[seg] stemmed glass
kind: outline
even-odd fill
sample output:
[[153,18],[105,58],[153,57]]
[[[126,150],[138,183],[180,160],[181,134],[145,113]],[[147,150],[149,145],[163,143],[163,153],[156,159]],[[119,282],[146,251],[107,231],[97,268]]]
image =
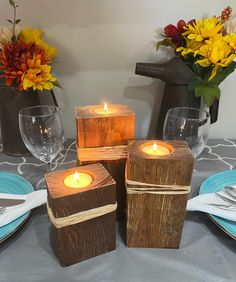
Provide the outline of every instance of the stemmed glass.
[[207,142],[209,133],[209,123],[210,125],[209,113],[203,110],[193,108],[183,107],[178,107],[169,109],[166,115],[163,131],[163,140],[186,140],[193,154],[196,158],[203,150]]
[[36,158],[46,163],[48,171],[50,171],[50,165],[53,159],[59,154],[63,147],[64,139],[64,132],[62,118],[62,112],[60,108],[55,106],[36,106],[22,109],[19,113],[19,126],[21,135],[24,142],[27,148],[32,154]]

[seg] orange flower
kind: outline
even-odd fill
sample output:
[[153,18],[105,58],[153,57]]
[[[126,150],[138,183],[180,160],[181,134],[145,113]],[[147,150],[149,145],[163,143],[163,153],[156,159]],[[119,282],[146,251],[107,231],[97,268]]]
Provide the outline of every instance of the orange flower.
[[30,68],[27,63],[28,59],[34,59],[32,58],[40,59],[42,65],[46,65],[50,62],[50,58],[47,57],[43,49],[34,43],[26,43],[20,40],[19,41],[6,43],[0,52],[0,71],[2,72],[1,77],[5,78],[7,86],[12,86],[15,82],[18,86],[19,90],[23,89],[22,81],[22,77],[25,72]]
[[32,87],[34,91],[35,90],[39,90],[42,91],[45,89],[50,90],[53,88],[53,84],[56,80],[56,78],[51,75],[51,66],[47,65],[42,65],[41,63],[41,59],[36,57],[32,59],[28,59],[27,62],[28,70],[23,74],[21,80],[22,80],[23,90],[27,90]]

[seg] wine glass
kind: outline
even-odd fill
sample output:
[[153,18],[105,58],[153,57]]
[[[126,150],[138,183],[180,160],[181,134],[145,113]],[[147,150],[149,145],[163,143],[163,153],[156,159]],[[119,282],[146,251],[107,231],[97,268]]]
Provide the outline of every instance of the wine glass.
[[183,107],[175,107],[177,108],[172,108],[168,110],[165,120],[163,130],[163,139],[168,140],[186,140],[194,156],[195,157],[199,156],[203,150],[207,142],[209,133],[209,123],[210,125],[209,113],[203,110],[193,108]]
[[36,158],[48,164],[47,169],[50,172],[50,165],[53,159],[59,154],[63,147],[64,139],[64,132],[62,118],[62,112],[60,108],[55,106],[36,106],[22,109],[19,113],[19,126],[21,135],[24,142],[27,148],[32,154]]

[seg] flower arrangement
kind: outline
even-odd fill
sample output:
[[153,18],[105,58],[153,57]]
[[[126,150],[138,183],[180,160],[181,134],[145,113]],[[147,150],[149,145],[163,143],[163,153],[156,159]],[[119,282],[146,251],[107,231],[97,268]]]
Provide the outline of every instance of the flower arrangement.
[[7,86],[17,86],[20,91],[27,91],[31,89],[43,91],[44,90],[51,90],[55,86],[61,87],[60,86],[56,78],[51,74],[51,64],[56,55],[56,48],[47,44],[42,37],[43,31],[39,29],[27,28],[20,30],[17,25],[21,20],[16,18],[16,10],[18,6],[13,0],[9,0],[10,5],[13,7],[14,13],[13,20],[8,19],[8,22],[13,26],[10,28],[0,28],[0,77],[4,79]]
[[187,23],[183,20],[178,21],[176,26],[171,24],[166,26],[164,29],[164,39],[156,43],[157,51],[160,46],[171,46],[174,50],[176,55],[180,57],[196,76],[188,83],[187,89],[190,91],[194,91],[196,97],[203,96],[205,104],[209,107],[211,106],[215,99],[219,99],[220,95],[220,90],[219,85],[229,74],[233,72],[236,67],[236,63],[234,60],[236,57],[236,18],[231,19],[232,11],[232,7],[227,7],[222,11],[221,16],[217,17],[215,16],[207,18],[195,19],[191,20]]

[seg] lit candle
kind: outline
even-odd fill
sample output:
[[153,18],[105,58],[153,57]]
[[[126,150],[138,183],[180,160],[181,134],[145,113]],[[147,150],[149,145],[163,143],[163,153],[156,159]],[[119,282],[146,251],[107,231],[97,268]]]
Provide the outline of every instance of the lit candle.
[[72,188],[81,188],[89,186],[92,182],[92,178],[89,174],[80,172],[76,172],[73,174],[71,174],[67,176],[64,180],[65,187],[66,186]]
[[151,155],[161,156],[168,155],[170,152],[170,150],[166,147],[156,143],[150,144],[150,143],[146,145],[144,143],[144,146],[142,148],[143,152],[144,152]]
[[108,111],[108,106],[106,102],[104,104],[104,111],[106,115]]
[[106,102],[102,105],[104,106],[99,106],[95,109],[94,110],[95,113],[102,115],[106,115],[113,114],[118,112],[118,110],[115,106],[111,105],[110,104],[108,108],[108,103]]

